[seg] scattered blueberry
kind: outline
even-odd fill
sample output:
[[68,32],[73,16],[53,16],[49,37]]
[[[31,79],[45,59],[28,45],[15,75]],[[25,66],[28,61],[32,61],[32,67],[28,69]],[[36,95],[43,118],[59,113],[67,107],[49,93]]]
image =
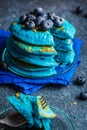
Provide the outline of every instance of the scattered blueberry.
[[52,13],[48,13],[48,19],[54,20],[56,15],[55,14],[54,12],[50,12]]
[[20,16],[20,22],[23,24],[25,24],[26,21],[28,21],[28,15],[24,15]]
[[6,70],[7,68],[7,63],[5,62],[0,62],[0,69],[2,70]]
[[86,78],[84,76],[80,76],[76,78],[75,83],[75,84],[80,85],[84,85],[86,81]]
[[47,19],[49,20],[44,20],[41,24],[42,30],[46,31],[52,28],[53,27],[53,23],[52,20],[51,20]]
[[29,30],[35,28],[35,23],[32,21],[28,21],[25,23],[25,27],[28,31],[29,28]]
[[35,23],[36,23],[36,26],[39,26],[45,19],[45,17],[39,16],[38,16]]
[[62,26],[63,22],[64,22],[62,18],[58,17],[57,16],[54,20],[54,26],[58,27]]
[[75,12],[77,14],[81,14],[83,12],[83,8],[81,6],[77,6]]
[[42,14],[43,14],[43,8],[39,7],[35,9],[33,10],[35,11],[33,11],[36,16],[38,16]]
[[83,100],[87,100],[87,92],[81,92],[78,98],[78,99]]

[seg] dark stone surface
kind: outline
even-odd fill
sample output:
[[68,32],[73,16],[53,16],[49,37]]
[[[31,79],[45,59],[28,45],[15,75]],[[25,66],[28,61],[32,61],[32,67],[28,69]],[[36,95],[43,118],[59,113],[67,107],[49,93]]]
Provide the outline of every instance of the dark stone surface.
[[[87,91],[87,82],[82,86],[78,86],[73,84],[73,80],[76,79],[77,76],[86,76],[86,81],[87,79],[87,57],[86,59],[87,53],[87,18],[83,17],[84,14],[87,13],[87,0],[83,1],[84,0],[24,0],[14,0],[16,1],[8,0],[0,0],[0,27],[4,29],[8,30],[8,28],[13,19],[28,11],[30,9],[32,9],[38,6],[40,6],[44,8],[48,11],[53,11],[60,16],[63,17],[72,23],[75,27],[77,31],[75,37],[77,37],[83,40],[84,43],[81,52],[81,57],[80,55],[81,65],[77,68],[76,72],[73,77],[72,82],[69,86],[62,88],[57,87],[59,86],[48,86],[34,93],[33,95],[43,95],[49,103],[51,105],[63,110],[69,115],[75,126],[76,130],[87,130],[87,100],[85,101],[81,101],[76,98],[80,93],[82,91]],[[13,88],[5,86],[0,86],[0,109],[1,111],[5,108],[10,105],[7,100],[6,97],[7,97],[15,93],[15,91]],[[83,9],[83,13],[78,15],[77,15],[74,13],[73,12],[78,5],[81,5]],[[72,102],[76,102],[76,104],[72,104]],[[57,128],[53,129],[56,130],[56,129]]]

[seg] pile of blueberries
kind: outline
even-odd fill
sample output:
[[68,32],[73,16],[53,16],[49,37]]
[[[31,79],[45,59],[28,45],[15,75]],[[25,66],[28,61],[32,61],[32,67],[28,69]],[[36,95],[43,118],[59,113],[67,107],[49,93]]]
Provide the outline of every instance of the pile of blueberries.
[[50,30],[53,26],[58,27],[62,26],[62,25],[64,21],[61,17],[57,16],[55,16],[57,15],[53,12],[46,13],[43,9],[44,8],[39,7],[30,12],[25,14],[25,15],[20,16],[20,23],[24,25],[24,28],[28,30],[33,29],[36,27],[40,28],[40,30],[45,31]]

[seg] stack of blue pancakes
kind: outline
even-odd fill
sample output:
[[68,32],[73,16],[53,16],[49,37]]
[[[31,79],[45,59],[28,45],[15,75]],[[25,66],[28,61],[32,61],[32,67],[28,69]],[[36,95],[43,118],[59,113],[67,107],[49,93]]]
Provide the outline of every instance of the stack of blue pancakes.
[[73,46],[73,42],[72,39],[74,38],[75,34],[75,30],[74,26],[69,23],[68,21],[64,20],[64,21],[61,27],[54,27],[51,29],[51,33],[52,33],[54,38],[55,48],[57,52],[57,54],[55,58],[57,62],[58,62],[61,67],[64,67],[68,64],[72,64],[74,60],[75,54]]
[[52,76],[57,74],[56,69],[54,69],[58,66],[64,67],[68,65],[73,63],[75,55],[73,45],[72,39],[74,38],[75,32],[75,28],[67,21],[60,17],[55,15],[55,13],[43,13],[43,9],[41,8],[36,8],[36,9],[29,13],[19,17],[12,22],[9,28],[11,35],[6,44],[6,48],[3,54],[3,58],[6,62],[8,65],[8,69],[17,74],[25,77],[36,78]]
[[54,41],[52,36],[50,32],[51,31],[40,31],[28,30],[22,29],[21,24],[17,22],[20,22],[18,21],[17,21],[18,19],[16,21],[12,23],[10,27],[11,35],[9,39],[7,41],[6,48],[8,48],[4,51],[6,51],[4,58],[8,65],[8,68],[13,72],[22,76],[29,77],[45,77],[49,76],[54,75],[56,74],[55,67],[56,66],[58,65],[54,58],[57,53],[55,49],[54,48]]

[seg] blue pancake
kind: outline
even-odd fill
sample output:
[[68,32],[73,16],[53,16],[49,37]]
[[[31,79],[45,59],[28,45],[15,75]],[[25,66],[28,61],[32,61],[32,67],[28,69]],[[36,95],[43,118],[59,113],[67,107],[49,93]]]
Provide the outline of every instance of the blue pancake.
[[[68,21],[64,20],[64,22],[62,26],[60,27],[54,27],[50,30],[48,31],[44,31],[38,30],[35,28],[31,30],[29,30],[25,29],[25,25],[21,24],[19,18],[17,18],[17,19],[13,21],[9,28],[12,35],[7,42],[6,46],[7,48],[3,54],[4,61],[6,61],[8,65],[8,69],[17,74],[26,77],[37,78],[42,77],[46,77],[56,75],[56,71],[55,69],[58,65],[62,67],[64,67],[68,65],[66,64],[71,64],[73,63],[75,54],[73,48],[73,43],[71,39],[74,37],[75,33],[75,29]],[[57,54],[56,52],[57,50]]]
[[46,70],[52,67],[45,67],[31,64],[24,62],[16,58],[13,58],[9,53],[9,56],[12,62],[15,66],[24,70],[35,71],[41,71]]
[[10,44],[10,42],[8,42],[10,40],[8,40],[6,45],[6,47],[9,52],[13,57],[21,60],[22,61],[30,64],[42,66],[49,67],[57,66],[57,64],[54,58],[55,55],[39,55],[29,54],[24,51],[23,51],[19,48],[15,46],[13,45],[15,44]]
[[13,34],[11,35],[13,35],[25,42],[30,43],[28,44],[39,45],[54,45],[54,42],[53,37],[50,32],[51,31],[42,31],[30,30],[26,30],[20,22],[18,17],[17,19],[13,21],[9,28],[11,33]]
[[72,64],[74,60],[75,56],[75,54],[74,50],[68,52],[58,51],[58,53],[55,58],[55,59],[59,64],[60,66],[64,67],[68,64]]
[[54,67],[40,70],[37,69],[36,71],[32,71],[32,68],[31,70],[27,70],[23,68],[19,68],[21,67],[15,65],[9,54],[6,50],[4,50],[5,52],[3,54],[3,61],[5,61],[8,65],[8,69],[14,73],[15,73],[21,76],[33,78],[41,78],[51,76],[56,75],[56,72]]
[[73,43],[71,39],[61,39],[54,37],[55,47],[55,48],[57,52],[60,51],[72,51],[73,49]]
[[52,35],[58,37],[59,38],[66,39],[70,39],[74,38],[76,31],[73,25],[71,24],[66,20],[64,20],[64,22],[62,26],[60,27],[53,27],[51,30]]
[[11,37],[7,40],[10,40],[8,41],[10,45],[16,47],[16,48],[21,50],[22,51],[23,51],[28,54],[31,53],[29,54],[33,54],[38,55],[36,54],[41,55],[56,55],[57,53],[54,47],[52,46],[45,46],[37,45],[39,46],[35,45],[28,44],[21,42],[19,41],[21,40],[17,40],[17,41],[13,39],[15,38]]

